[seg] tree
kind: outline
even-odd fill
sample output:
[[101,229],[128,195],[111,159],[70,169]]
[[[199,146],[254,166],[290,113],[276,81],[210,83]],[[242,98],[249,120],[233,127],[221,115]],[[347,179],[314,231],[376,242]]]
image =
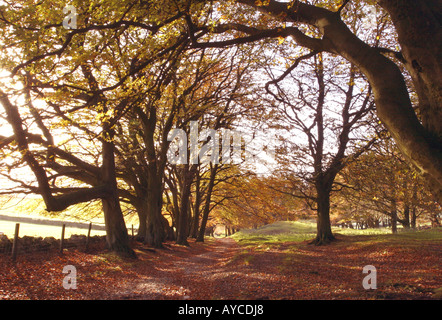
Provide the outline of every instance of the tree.
[[[172,194],[174,219],[177,234],[177,243],[188,245],[187,239],[193,225],[194,233],[198,233],[197,241],[203,241],[204,232],[211,206],[211,196],[217,173],[221,170],[223,158],[221,152],[224,137],[220,137],[222,129],[230,130],[235,128],[235,123],[239,118],[243,119],[260,107],[252,98],[252,94],[254,87],[251,80],[251,71],[257,66],[248,55],[248,51],[236,49],[232,50],[204,50],[202,60],[194,70],[195,74],[198,75],[194,91],[190,92],[181,103],[183,114],[177,122],[177,126],[185,138],[183,146],[184,156],[179,163],[168,163],[169,174],[166,182]],[[208,185],[202,194],[203,189],[197,188],[196,196],[192,197],[192,187],[200,178],[200,174],[204,167],[214,167]],[[201,224],[198,232],[198,224],[201,199],[204,199]],[[198,200],[198,204],[192,203],[192,198]],[[178,142],[183,143],[181,135]],[[192,208],[194,216],[191,218]]]
[[[299,57],[294,65],[301,64],[298,71],[293,67],[290,74],[286,73],[268,83],[275,86],[276,94],[268,86],[268,91],[274,99],[274,108],[280,108],[281,115],[277,125],[288,130],[284,137],[287,147],[281,149],[281,172],[284,172],[290,183],[280,191],[306,199],[317,212],[317,235],[314,243],[320,245],[334,240],[330,220],[330,193],[337,189],[335,180],[339,172],[350,162],[356,159],[376,141],[377,135],[370,132],[369,127],[365,124],[374,108],[374,104],[371,98],[371,89],[353,66],[319,53],[318,55],[309,54]],[[296,89],[287,85],[287,83],[297,83]],[[306,60],[313,56],[314,61],[310,63]],[[284,82],[284,77],[290,78]]]
[[[119,202],[115,172],[114,145],[110,140],[113,134],[113,130],[109,128],[108,121],[102,123],[103,134],[110,139],[102,139],[102,145],[101,149],[102,163],[100,167],[92,165],[78,158],[73,154],[65,151],[59,146],[55,146],[55,140],[47,125],[42,120],[39,114],[33,106],[29,95],[25,101],[33,113],[31,120],[38,122],[38,127],[43,133],[46,139],[42,139],[40,135],[33,134],[28,131],[29,123],[24,121],[17,106],[11,102],[7,94],[0,92],[0,101],[6,113],[6,117],[14,132],[12,142],[17,143],[17,150],[21,155],[23,161],[29,166],[37,181],[37,186],[29,186],[28,188],[42,196],[48,211],[62,211],[71,205],[96,199],[101,199],[105,218],[107,242],[109,247],[119,253],[133,257],[134,253],[130,247],[127,232]],[[56,182],[57,178],[64,175],[76,178],[80,176],[87,182],[93,185],[89,188],[81,187],[76,188],[57,186]],[[47,156],[41,159],[41,150],[29,147],[31,143],[39,145],[45,149]],[[77,167],[67,166],[62,163],[67,162]],[[52,170],[58,173],[54,175],[50,174]],[[57,158],[63,162],[57,162]],[[28,86],[25,90],[29,90]]]
[[[207,28],[198,21],[188,19],[189,28],[194,46],[201,47],[215,47],[254,42],[267,38],[291,38],[298,45],[317,52],[327,52],[342,56],[360,70],[366,76],[372,87],[378,116],[388,129],[405,158],[421,172],[431,184],[434,194],[442,204],[442,189],[441,110],[441,77],[440,58],[442,32],[440,26],[441,1],[409,0],[399,2],[391,0],[377,0],[377,10],[385,9],[395,27],[401,49],[400,53],[394,48],[382,48],[377,40],[362,41],[357,32],[353,32],[345,22],[361,14],[363,5],[375,5],[374,1],[355,2],[351,1],[344,1],[339,4],[321,1],[316,4],[305,3],[297,0],[288,2],[273,1],[238,0],[238,11],[234,12],[225,6],[219,7],[226,10],[231,21],[227,23],[219,23],[214,27]],[[398,64],[385,55],[393,55],[403,64],[412,76],[414,89],[419,95],[418,116],[411,101],[404,76]],[[210,41],[202,37],[211,31],[213,33],[236,33],[235,38]],[[310,26],[319,32],[320,36],[308,36],[306,26]],[[242,5],[252,9],[252,14],[245,14]],[[260,18],[241,19],[261,12]]]
[[[9,96],[15,92],[1,93],[1,102],[6,111],[8,120],[14,130],[14,138],[25,161],[35,175],[38,184],[31,189],[42,196],[49,211],[60,211],[72,204],[101,198],[107,231],[107,241],[111,249],[123,254],[135,255],[129,246],[126,228],[120,206],[115,157],[115,126],[122,116],[139,103],[143,92],[143,78],[137,75],[144,69],[179,46],[187,38],[179,33],[173,23],[182,15],[174,4],[156,2],[124,5],[111,1],[104,3],[76,3],[79,15],[78,28],[68,31],[58,22],[65,3],[39,3],[35,11],[32,2],[18,1],[11,7],[1,6],[2,45],[4,52],[1,67],[11,72],[12,77],[24,79],[26,95],[31,91],[34,96],[25,99],[43,99],[53,111],[49,117],[41,117],[42,112],[31,114],[45,137],[30,134],[24,127],[29,127],[21,116],[17,106],[10,102]],[[93,138],[98,138],[102,149],[87,156],[78,157],[71,152],[62,149],[53,137],[57,131],[51,129],[55,126],[68,132],[76,140],[80,133],[88,136],[93,149],[94,145]],[[57,177],[70,177],[81,183],[91,184],[92,188],[61,188],[56,185]],[[48,152],[46,164],[40,163],[40,150],[30,150],[29,143],[37,143]],[[151,10],[152,15],[142,17],[139,12]],[[101,161],[92,166],[88,161],[92,159]],[[142,43],[143,50],[137,51],[135,47]],[[56,123],[61,120],[65,127]],[[56,171],[57,175],[51,175],[51,171]]]

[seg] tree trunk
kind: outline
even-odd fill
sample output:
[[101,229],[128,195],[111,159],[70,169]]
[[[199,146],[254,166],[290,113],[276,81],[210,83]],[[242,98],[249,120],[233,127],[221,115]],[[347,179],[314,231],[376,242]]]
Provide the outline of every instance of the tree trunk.
[[397,233],[397,217],[398,219],[397,215],[397,211],[395,210],[393,210],[390,214],[391,219],[391,223],[392,233],[395,234]]
[[136,257],[135,252],[131,248],[129,244],[129,238],[120,205],[118,197],[110,197],[102,199],[102,206],[104,215],[106,232],[106,239],[108,247],[110,250],[114,251],[121,256],[133,258]]
[[156,248],[161,248],[163,247],[162,243],[166,240],[166,234],[164,226],[162,219],[162,183],[158,179],[156,170],[156,166],[149,166],[148,188],[147,199],[147,213],[146,226],[145,243],[146,243]]
[[411,210],[411,218],[410,225],[411,223],[411,227],[414,231],[416,228],[416,218],[417,220],[416,211],[416,207],[414,204]]
[[441,15],[442,9],[442,3],[438,0],[406,0],[399,2],[392,0],[382,0],[378,3],[388,11],[395,26],[398,36],[406,66],[413,80],[414,85],[419,98],[419,110],[423,125],[435,142],[440,144],[442,137],[442,70],[441,65],[442,43]]
[[152,105],[147,115],[140,109],[136,109],[139,116],[142,121],[144,129],[144,134],[143,138],[146,146],[148,165],[147,170],[148,174],[147,181],[147,213],[145,243],[146,243],[156,248],[163,248],[162,243],[166,240],[166,235],[162,218],[162,209],[163,175],[164,173],[162,163],[158,158],[162,156],[162,153],[158,156],[155,145],[155,132],[157,120],[156,109]]
[[189,222],[188,204],[190,199],[191,187],[193,176],[194,169],[189,169],[189,164],[185,164],[183,170],[183,185],[181,193],[181,199],[178,223],[177,228],[177,239],[175,243],[188,246],[189,244],[187,240],[188,236],[189,226],[188,222]]
[[195,196],[194,213],[190,233],[191,237],[196,239],[198,236],[198,230],[200,219],[200,209],[201,197],[200,182],[201,178],[199,172],[198,172],[196,177],[195,190]]
[[[109,248],[117,253],[117,254],[128,257],[136,257],[135,252],[131,249],[128,234],[119,200],[115,166],[114,145],[112,141],[104,141],[102,148],[103,161],[102,170],[102,176],[103,182],[107,184],[111,191],[110,196],[102,198],[102,203],[105,221],[106,231],[106,238]],[[113,138],[113,130],[107,130],[107,124],[104,124],[104,131],[110,140]]]
[[139,222],[138,232],[137,233],[136,240],[139,241],[143,242],[145,238],[147,230],[147,202],[145,201],[138,201],[141,203],[134,205],[138,216]]
[[210,179],[209,181],[205,202],[201,224],[197,239],[195,240],[198,242],[203,242],[204,240],[205,230],[207,223],[210,211],[211,198],[218,166],[216,163],[211,169]]
[[317,234],[316,238],[311,242],[316,245],[322,245],[327,244],[335,240],[335,238],[332,233],[330,219],[330,191],[326,189],[322,189],[322,187],[317,187]]
[[407,203],[404,208],[404,219],[400,221],[404,228],[409,229],[410,227],[410,207]]

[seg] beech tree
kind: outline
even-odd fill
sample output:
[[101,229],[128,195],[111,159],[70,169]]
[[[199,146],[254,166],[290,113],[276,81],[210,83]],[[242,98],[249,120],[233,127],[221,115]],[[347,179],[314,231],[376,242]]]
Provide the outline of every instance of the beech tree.
[[[281,113],[277,125],[286,129],[284,136],[285,145],[279,158],[281,163],[280,172],[284,172],[287,180],[293,180],[280,191],[305,200],[317,211],[317,235],[314,244],[324,244],[334,240],[330,222],[330,193],[337,188],[335,179],[339,172],[350,162],[355,160],[377,140],[377,135],[366,125],[374,108],[371,93],[371,89],[353,66],[320,53],[312,56],[313,62],[308,62],[313,54],[308,54],[297,59],[300,65],[289,74],[284,74],[269,82],[268,91],[273,99],[274,109],[279,108]],[[298,83],[295,88],[288,86],[287,83]]]
[[[30,133],[26,126],[29,124],[24,121],[17,106],[11,102],[7,94],[0,92],[0,101],[6,113],[6,117],[14,132],[13,140],[17,145],[17,150],[21,155],[23,160],[29,167],[35,176],[37,183],[29,188],[42,196],[48,211],[62,211],[71,205],[101,198],[106,227],[106,234],[108,246],[113,250],[125,255],[135,256],[129,245],[129,241],[119,201],[115,169],[114,146],[112,142],[103,138],[101,150],[102,162],[101,166],[92,165],[73,154],[65,151],[59,146],[54,145],[54,136],[48,129],[47,125],[35,114],[39,129],[44,133],[45,139],[38,135]],[[61,186],[55,183],[60,175],[69,176],[89,182],[92,187],[73,187]],[[113,131],[109,129],[108,122],[102,123],[103,131],[109,138],[113,136]],[[31,148],[32,143],[42,146],[47,152],[47,156],[41,159],[41,153],[39,149]],[[57,162],[57,158],[71,165]],[[54,175],[50,174],[52,170],[58,173]],[[31,100],[26,102],[31,105]]]
[[[429,183],[439,202],[442,203],[442,167],[441,134],[442,130],[441,95],[442,75],[440,57],[442,38],[442,29],[440,25],[440,15],[442,4],[437,0],[407,0],[399,2],[394,0],[364,1],[323,1],[311,2],[297,0],[286,2],[271,0],[262,1],[248,0],[239,0],[218,5],[225,13],[220,20],[214,22],[215,26],[207,27],[196,19],[188,18],[190,35],[195,47],[213,47],[234,45],[253,42],[269,38],[288,38],[298,45],[316,52],[326,52],[342,56],[355,66],[366,76],[372,87],[378,116],[388,129],[407,161],[416,167]],[[351,29],[347,23],[348,20],[363,15],[364,6],[375,6],[377,11],[385,10],[394,25],[400,49],[393,47],[383,47],[375,38],[383,36],[374,34],[373,38],[365,41],[361,40],[361,34]],[[398,64],[402,64],[411,76],[413,87],[419,98],[417,105],[413,105],[405,79]],[[215,34],[220,33],[235,34],[229,39],[213,39],[203,38],[209,33]],[[316,29],[319,35],[309,34],[306,26]],[[229,6],[234,3],[238,6],[236,11]],[[253,10],[244,13],[244,7]],[[373,32],[366,29],[360,32]]]
[[[16,105],[9,100],[15,91],[1,92],[0,99],[14,132],[14,136],[24,160],[34,173],[37,182],[34,191],[42,196],[49,211],[60,211],[72,204],[101,198],[107,231],[107,240],[110,248],[122,254],[134,255],[129,243],[120,205],[115,156],[115,127],[120,118],[142,100],[143,89],[146,84],[141,71],[183,44],[187,37],[182,35],[173,24],[182,15],[174,4],[155,3],[145,4],[116,3],[111,1],[104,3],[76,3],[77,17],[77,28],[66,29],[62,25],[64,3],[60,2],[36,4],[38,10],[34,10],[32,1],[16,1],[10,6],[1,6],[2,60],[1,69],[10,71],[12,79],[25,78],[25,90],[31,90],[34,98],[45,99],[47,105],[53,109],[52,122],[50,118],[39,119],[40,115],[33,115],[44,137],[30,134]],[[62,149],[59,142],[53,143],[56,130],[50,130],[54,125],[61,129],[66,129],[83,133],[96,138],[101,144],[101,149],[91,157],[101,158],[99,163],[90,164],[90,157],[77,157]],[[91,188],[59,188],[47,170],[62,170],[57,174],[71,177],[92,186]],[[48,150],[48,165],[40,162],[38,150],[30,151],[29,144],[37,141],[39,145]],[[140,16],[142,10],[151,10],[152,15]],[[64,160],[76,166],[76,170],[68,170],[71,165],[65,166]],[[135,50],[141,43],[143,51]],[[169,33],[165,32],[166,26],[170,26]]]

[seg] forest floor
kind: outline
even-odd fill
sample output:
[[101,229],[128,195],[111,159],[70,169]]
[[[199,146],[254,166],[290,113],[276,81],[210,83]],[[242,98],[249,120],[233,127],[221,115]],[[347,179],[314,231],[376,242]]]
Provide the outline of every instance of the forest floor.
[[[423,231],[404,235],[360,235],[356,236],[338,235],[338,241],[326,246],[314,246],[305,241],[282,241],[263,237],[207,238],[205,243],[190,242],[189,248],[170,242],[162,249],[153,250],[135,241],[134,248],[138,256],[137,260],[125,260],[99,246],[86,253],[78,249],[68,249],[61,256],[55,252],[22,254],[14,264],[8,256],[0,255],[0,299],[159,299],[199,300],[224,299],[278,300],[283,299],[440,299],[440,289],[442,285],[442,230],[438,229],[427,236]],[[362,282],[367,275],[362,272],[365,265],[373,265],[377,272],[377,289],[363,289]],[[77,272],[77,288],[68,290],[63,287],[63,280],[68,274],[62,273],[65,265],[74,265]]]

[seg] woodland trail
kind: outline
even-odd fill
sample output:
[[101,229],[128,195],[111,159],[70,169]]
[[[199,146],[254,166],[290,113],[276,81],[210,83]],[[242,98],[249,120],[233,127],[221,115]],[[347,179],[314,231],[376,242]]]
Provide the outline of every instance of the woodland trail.
[[[190,248],[170,243],[166,249],[147,253],[147,260],[138,252],[140,259],[135,269],[139,278],[110,299],[139,299],[216,300],[227,299],[255,300],[330,299],[427,299],[431,297],[433,289],[440,286],[441,276],[435,276],[440,267],[440,248],[432,244],[404,249],[397,245],[367,246],[359,246],[350,241],[330,246],[318,247],[302,243],[283,243],[271,246],[264,245],[248,247],[240,246],[233,238],[209,239],[205,244],[192,242]],[[363,266],[374,263],[382,272],[379,277],[381,287],[377,290],[366,291],[361,285],[364,275],[361,271]]]
[[233,239],[222,238],[213,240],[208,244],[201,244],[193,243],[190,248],[186,248],[174,246],[173,250],[160,250],[160,256],[155,261],[152,269],[147,276],[143,276],[126,291],[112,298],[117,299],[253,299],[269,299],[274,290],[279,291],[287,284],[287,276],[280,276],[276,267],[278,263],[274,256],[270,254],[256,266],[252,267],[249,260],[254,260],[254,256],[246,253]]
[[155,265],[148,275],[144,276],[127,291],[113,298],[116,299],[212,299],[223,298],[223,287],[231,287],[231,281],[235,279],[237,272],[231,270],[231,263],[241,250],[234,240],[227,238],[221,238],[213,241],[212,243],[203,245],[194,242],[191,247],[184,247],[175,245],[164,250],[159,250],[159,256],[155,258]]
[[[183,246],[167,241],[164,249],[154,250],[138,242],[132,243],[139,259],[122,259],[97,243],[88,253],[78,249],[66,249],[62,256],[57,250],[44,253],[21,254],[14,264],[8,255],[0,255],[0,299],[22,299],[45,300],[49,299],[128,300],[256,300],[363,299],[438,299],[433,293],[442,285],[442,252],[440,240],[416,241],[412,238],[398,242],[395,237],[381,237],[382,241],[375,236],[344,237],[340,240],[327,246],[313,246],[305,242],[261,242],[249,243],[228,238],[207,238],[203,244],[189,240],[191,246]],[[378,289],[368,290],[363,288],[362,281],[366,275],[362,271],[365,265],[376,266]],[[62,272],[65,265],[74,265],[77,270],[77,290],[66,290],[62,284],[66,275]]]

